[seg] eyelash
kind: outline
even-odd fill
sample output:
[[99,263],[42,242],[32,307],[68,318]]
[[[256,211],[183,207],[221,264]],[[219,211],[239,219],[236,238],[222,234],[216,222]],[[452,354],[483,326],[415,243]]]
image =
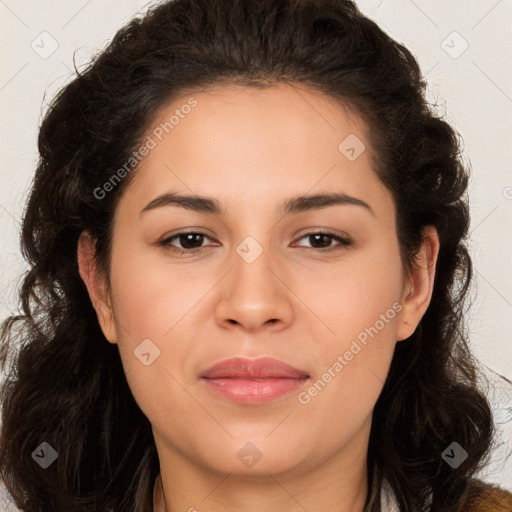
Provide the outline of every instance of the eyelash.
[[[298,240],[315,235],[322,235],[338,242],[339,245],[327,248],[326,249],[306,248],[319,253],[325,253],[340,250],[352,245],[352,241],[349,239],[341,237],[333,233],[325,231],[319,231],[315,232],[309,232],[299,238]],[[157,245],[165,249],[170,250],[179,254],[193,254],[201,251],[204,247],[189,249],[181,249],[171,245],[172,241],[181,237],[181,236],[193,234],[203,236],[207,238],[211,238],[206,233],[192,231],[188,232],[181,232],[174,235],[159,242]]]

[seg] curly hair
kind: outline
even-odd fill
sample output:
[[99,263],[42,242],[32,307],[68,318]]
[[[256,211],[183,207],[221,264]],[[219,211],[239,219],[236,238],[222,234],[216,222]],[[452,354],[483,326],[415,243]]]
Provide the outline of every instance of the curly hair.
[[[106,342],[77,265],[77,241],[85,229],[95,237],[97,265],[109,275],[113,216],[120,198],[136,172],[136,165],[106,197],[98,197],[97,190],[139,147],[157,113],[176,95],[223,83],[265,88],[280,83],[301,83],[350,107],[365,121],[371,146],[373,170],[392,195],[397,213],[397,236],[404,268],[410,272],[427,226],[436,227],[440,245],[431,303],[412,336],[397,345],[385,384],[375,407],[368,451],[368,494],[365,511],[378,510],[378,497],[384,481],[389,482],[402,512],[451,510],[462,492],[463,483],[482,466],[494,435],[490,403],[477,388],[479,369],[469,349],[464,318],[473,265],[465,243],[470,221],[466,191],[470,172],[462,157],[459,135],[425,100],[426,83],[412,53],[381,30],[349,0],[171,0],[152,7],[122,27],[107,46],[57,94],[43,117],[38,140],[39,160],[23,219],[20,248],[29,265],[20,290],[20,313],[3,321],[0,360],[6,376],[1,393],[0,473],[17,506],[26,512],[114,511],[151,512],[153,484],[160,468],[150,423],[138,407],[127,383],[117,346]],[[44,440],[60,453],[52,471],[41,470],[30,454]],[[440,456],[453,440],[465,448],[469,456],[458,468],[451,468]]]

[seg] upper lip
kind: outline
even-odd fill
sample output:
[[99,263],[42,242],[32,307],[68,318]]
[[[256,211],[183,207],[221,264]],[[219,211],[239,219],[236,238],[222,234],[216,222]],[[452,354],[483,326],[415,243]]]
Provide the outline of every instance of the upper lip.
[[222,360],[201,373],[201,377],[213,379],[220,378],[300,378],[310,377],[308,373],[276,359],[268,357],[264,357],[257,359],[250,359],[239,357]]

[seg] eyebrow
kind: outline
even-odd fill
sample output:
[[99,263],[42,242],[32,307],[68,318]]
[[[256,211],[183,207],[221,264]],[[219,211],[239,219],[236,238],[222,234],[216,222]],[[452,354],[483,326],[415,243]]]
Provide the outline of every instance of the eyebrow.
[[[320,209],[336,205],[356,205],[364,208],[375,217],[375,213],[369,204],[360,199],[355,198],[343,193],[332,193],[330,194],[302,195],[287,199],[281,206],[279,213],[283,215],[294,214],[307,211]],[[168,192],[156,197],[141,210],[139,216],[146,212],[158,208],[172,205],[203,213],[215,215],[223,215],[225,211],[218,200],[208,197],[195,195],[193,196],[180,194],[173,192]]]

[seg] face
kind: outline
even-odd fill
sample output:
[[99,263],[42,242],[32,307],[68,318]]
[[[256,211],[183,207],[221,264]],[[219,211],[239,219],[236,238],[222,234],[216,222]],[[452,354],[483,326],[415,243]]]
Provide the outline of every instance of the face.
[[[340,105],[317,92],[284,84],[261,90],[231,85],[179,97],[157,115],[147,139],[149,150],[120,201],[114,219],[109,297],[94,287],[95,273],[87,271],[87,252],[84,244],[79,251],[81,274],[87,284],[105,336],[118,346],[129,385],[141,410],[151,422],[160,457],[170,461],[184,460],[222,473],[302,473],[348,453],[361,454],[367,445],[373,407],[382,389],[397,341],[413,333],[430,299],[432,263],[414,280],[415,274],[404,274],[397,241],[395,209],[391,195],[370,167],[370,145],[363,122]],[[234,358],[273,358],[299,371],[285,371],[276,363],[229,365],[216,373],[208,372],[214,364]],[[437,249],[435,243],[425,250],[425,261],[435,261]],[[160,128],[178,109],[179,113],[168,132]],[[291,201],[299,196],[323,197]],[[181,195],[193,198],[179,202]]]

